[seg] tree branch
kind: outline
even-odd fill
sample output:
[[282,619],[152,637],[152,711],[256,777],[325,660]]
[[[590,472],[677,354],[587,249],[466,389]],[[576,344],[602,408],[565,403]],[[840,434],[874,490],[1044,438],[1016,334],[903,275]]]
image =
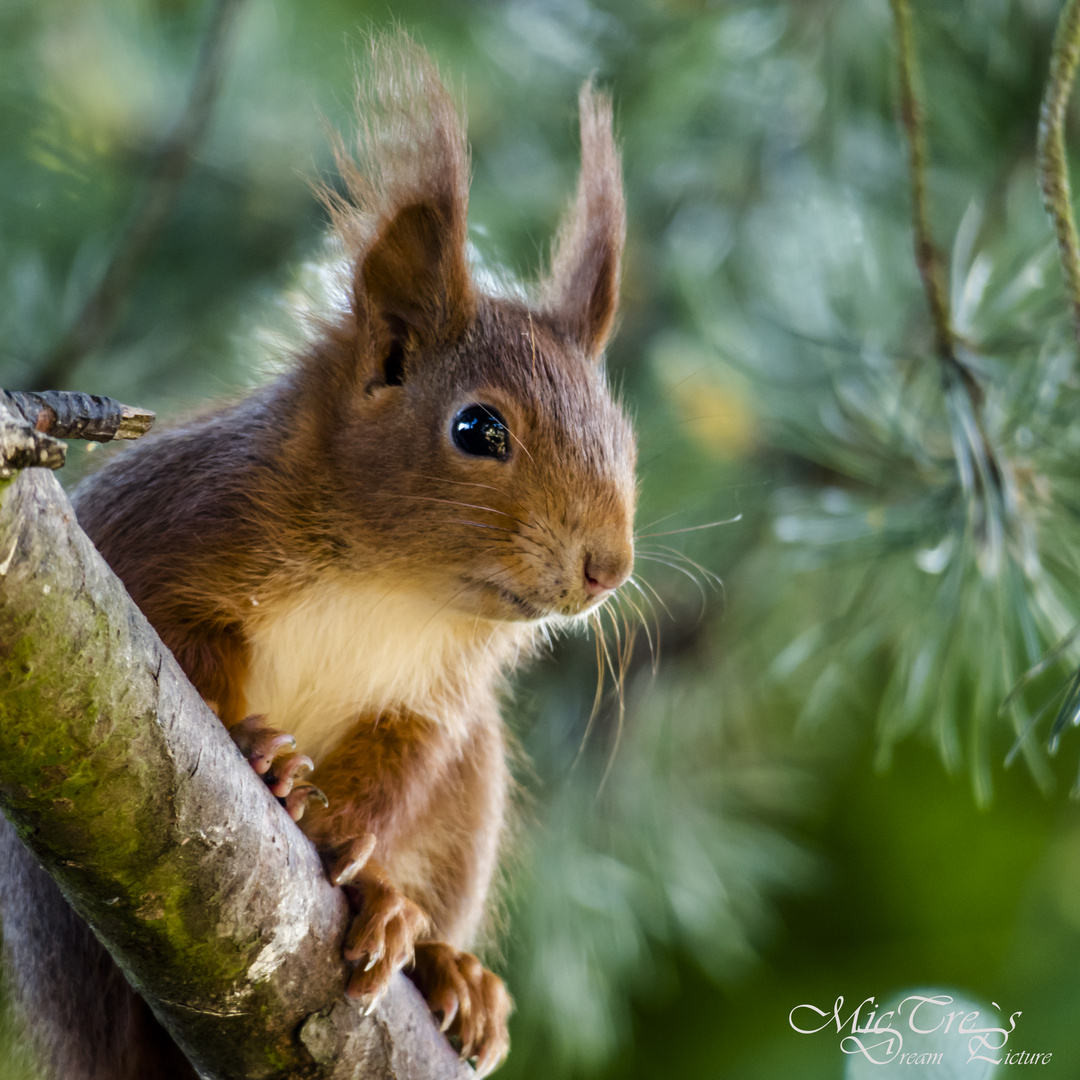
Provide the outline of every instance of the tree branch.
[[104,442],[120,439],[129,440],[138,438],[150,430],[156,417],[152,411],[130,407],[108,397],[69,391],[48,391],[37,393],[14,391],[0,391],[9,406],[21,415],[37,431],[59,438],[72,438]]
[[[250,768],[75,521],[73,510],[52,473],[33,468],[0,485],[0,808],[207,1080],[326,1078],[462,1079],[471,1075],[438,1031],[416,990],[400,975],[371,1017],[364,1018],[343,999],[345,972],[340,950],[348,913],[345,896],[328,883],[315,850]],[[16,427],[21,422],[0,397],[0,421]]]
[[1057,240],[1065,285],[1072,308],[1075,334],[1080,342],[1080,243],[1073,213],[1065,143],[1065,123],[1067,107],[1080,55],[1080,1],[1066,0],[1055,34],[1048,77],[1040,113],[1037,154],[1040,185]]
[[67,447],[65,443],[39,430],[22,415],[9,408],[0,399],[0,483],[12,477],[21,469],[37,466],[57,470],[65,463]]
[[891,0],[897,39],[901,121],[908,140],[915,258],[933,322],[936,350],[941,358],[951,358],[954,352],[954,338],[950,317],[941,255],[934,241],[930,224],[926,182],[927,156],[924,121],[919,94],[919,80],[909,0]]
[[214,7],[201,44],[199,58],[186,106],[173,130],[156,153],[140,200],[136,203],[105,272],[66,333],[31,379],[32,386],[45,389],[63,386],[81,359],[101,345],[108,337],[130,291],[140,263],[161,232],[181,190],[195,150],[205,133],[222,81],[232,35],[243,0],[214,0]]
[[926,187],[927,155],[924,118],[920,100],[920,83],[909,0],[890,0],[896,32],[900,97],[900,117],[908,140],[915,260],[932,319],[936,353],[946,368],[947,376],[958,376],[977,411],[982,402],[982,389],[967,366],[958,357],[956,336],[951,323],[948,290],[945,280],[943,258],[934,240],[929,218],[929,202]]
[[104,442],[116,439],[135,439],[148,431],[156,418],[153,412],[124,405],[112,398],[73,392],[54,392],[33,393],[0,390],[0,481],[10,478],[22,469],[37,466],[55,470],[65,465],[67,445],[58,437],[83,439]]
[[[985,427],[982,408],[984,400],[983,389],[970,368],[961,357],[958,340],[951,322],[949,296],[944,274],[942,256],[934,241],[929,219],[929,202],[926,187],[927,156],[923,114],[920,102],[918,68],[909,0],[890,0],[896,33],[902,123],[908,139],[915,259],[933,322],[935,350],[942,364],[946,399],[952,399],[960,440],[953,445],[968,444],[977,473],[972,494],[984,487],[983,494],[998,500],[1004,488],[1001,462]],[[994,513],[990,506],[985,506],[987,513]]]

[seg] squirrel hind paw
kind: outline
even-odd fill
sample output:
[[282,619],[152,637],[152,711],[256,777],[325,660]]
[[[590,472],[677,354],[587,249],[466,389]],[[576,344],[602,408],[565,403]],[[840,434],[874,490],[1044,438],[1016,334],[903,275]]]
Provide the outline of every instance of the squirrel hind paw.
[[414,963],[408,974],[428,1003],[429,1007],[439,1020],[441,1030],[460,1043],[461,1058],[476,1060],[475,1070],[478,1077],[485,1077],[499,1066],[509,1052],[508,1019],[514,1005],[501,979],[485,968],[475,956],[439,942],[423,942],[416,945]]
[[391,885],[377,876],[360,872],[346,888],[347,895],[358,911],[346,935],[344,950],[345,959],[356,964],[347,984],[346,996],[357,1001],[365,1012],[370,1012],[385,992],[393,975],[413,961],[416,938],[428,930],[430,920],[420,908]]
[[373,833],[365,833],[360,836],[351,839],[326,854],[328,878],[334,886],[343,886],[353,883],[366,866],[375,850],[377,839]]

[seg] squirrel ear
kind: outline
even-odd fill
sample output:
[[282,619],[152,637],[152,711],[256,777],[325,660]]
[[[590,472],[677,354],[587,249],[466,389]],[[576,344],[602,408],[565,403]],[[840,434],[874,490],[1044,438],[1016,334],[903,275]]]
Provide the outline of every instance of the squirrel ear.
[[542,292],[542,309],[592,357],[599,356],[612,330],[617,309],[621,258],[625,236],[625,206],[621,178],[621,165],[612,130],[612,106],[610,98],[595,91],[590,81],[582,87],[579,97],[582,162],[575,203],[560,226],[554,249],[550,274]]
[[370,38],[365,74],[358,78],[356,150],[351,153],[340,138],[333,143],[344,192],[324,187],[320,190],[352,265],[352,315],[380,347],[388,346],[396,370],[409,343],[433,343],[450,338],[463,329],[475,311],[467,259],[467,220],[469,160],[462,117],[430,57],[402,31]]
[[473,307],[465,249],[464,209],[431,200],[404,205],[379,231],[358,268],[358,292],[366,298],[368,313],[379,317],[395,339],[415,335],[419,340],[428,341],[451,335],[462,327]]

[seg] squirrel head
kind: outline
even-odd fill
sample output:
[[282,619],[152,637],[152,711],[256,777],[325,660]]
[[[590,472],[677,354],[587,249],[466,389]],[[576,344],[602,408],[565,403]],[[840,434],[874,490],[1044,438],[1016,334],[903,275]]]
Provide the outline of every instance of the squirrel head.
[[326,324],[299,372],[310,394],[318,398],[334,539],[339,556],[392,582],[421,586],[453,610],[496,621],[533,621],[587,614],[623,583],[632,571],[636,447],[631,425],[607,388],[602,353],[615,319],[626,216],[610,100],[586,84],[580,95],[582,165],[577,194],[556,239],[549,272],[532,300],[488,294],[471,278],[467,241],[468,155],[460,116],[427,54],[403,38],[373,44],[374,78],[360,95],[360,154],[356,160],[339,149],[338,162],[348,193],[325,196],[348,255],[347,306],[334,322]]

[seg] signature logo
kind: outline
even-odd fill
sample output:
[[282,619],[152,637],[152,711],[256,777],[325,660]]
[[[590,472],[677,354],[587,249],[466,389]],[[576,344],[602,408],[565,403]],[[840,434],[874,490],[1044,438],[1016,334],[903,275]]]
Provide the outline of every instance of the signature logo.
[[851,1009],[840,995],[829,1010],[807,1003],[792,1008],[788,1020],[793,1031],[807,1036],[829,1030],[841,1036],[840,1048],[847,1055],[860,1055],[872,1064],[942,1065],[948,1056],[965,1064],[983,1062],[994,1066],[1002,1064],[1049,1064],[1051,1053],[1007,1052],[1006,1047],[1022,1011],[1013,1012],[1005,1019],[998,1003],[992,1003],[996,1015],[982,1007],[944,992],[911,992],[886,1008],[870,996]]

